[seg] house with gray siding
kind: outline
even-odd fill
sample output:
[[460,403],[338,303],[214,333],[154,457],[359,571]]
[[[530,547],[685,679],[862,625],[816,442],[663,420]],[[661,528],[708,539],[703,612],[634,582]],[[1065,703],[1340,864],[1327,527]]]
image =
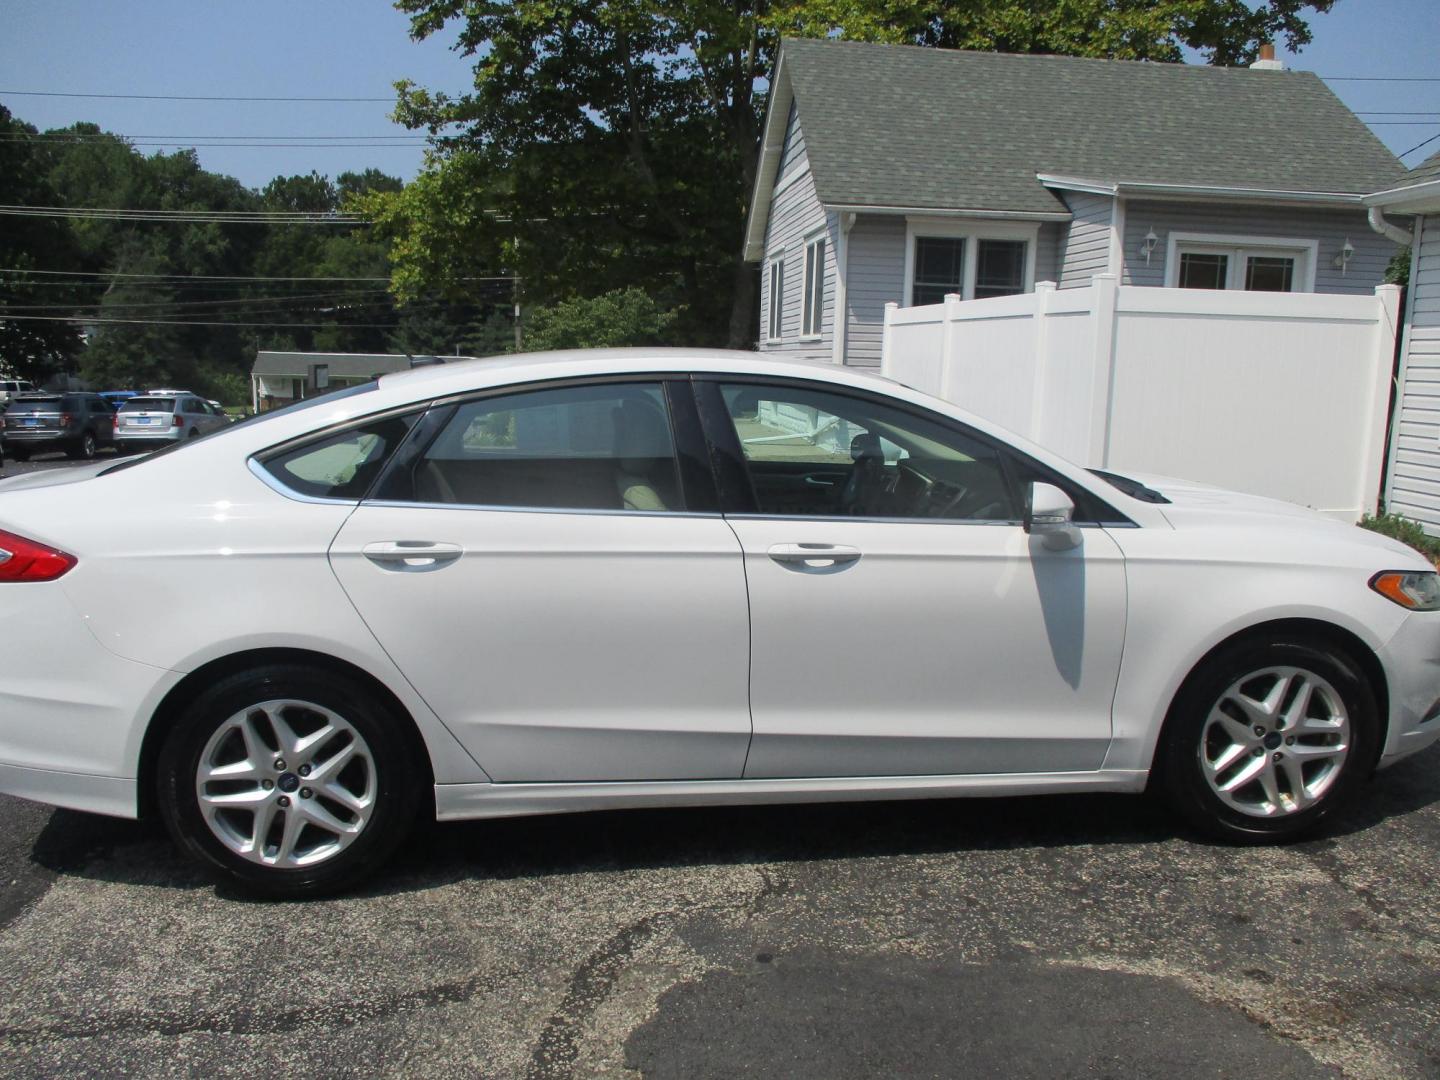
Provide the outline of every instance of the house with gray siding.
[[827,40],[785,40],[777,58],[747,226],[746,257],[762,267],[758,348],[864,367],[880,365],[885,303],[928,304],[954,293],[967,300],[1032,291],[1037,281],[1055,281],[1060,289],[1084,287],[1100,272],[1139,286],[1368,294],[1379,284],[1398,243],[1368,225],[1364,197],[1400,182],[1405,168],[1318,78],[1268,58],[1242,68],[955,51]]
[[[1430,535],[1440,536],[1440,152],[1406,175],[1402,182],[1366,199],[1375,227],[1396,233],[1396,240],[1405,241],[1407,225],[1411,254],[1410,284],[1407,294],[1396,400],[1393,414],[1384,498],[1387,510],[1418,520]],[[1398,221],[1389,221],[1387,214],[1396,214]]]

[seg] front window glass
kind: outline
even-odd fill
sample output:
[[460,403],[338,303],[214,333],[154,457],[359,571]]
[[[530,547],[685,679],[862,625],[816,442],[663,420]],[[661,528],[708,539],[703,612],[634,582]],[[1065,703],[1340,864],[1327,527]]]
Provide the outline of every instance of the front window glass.
[[1019,521],[1019,506],[994,448],[961,430],[875,401],[806,387],[730,384],[722,386],[722,394],[742,449],[760,514],[792,516],[855,516],[904,519],[944,519],[962,521]]
[[418,502],[503,507],[625,511],[665,511],[682,509],[670,423],[662,387],[655,383],[624,383],[534,391],[486,398],[461,405],[395,490]]

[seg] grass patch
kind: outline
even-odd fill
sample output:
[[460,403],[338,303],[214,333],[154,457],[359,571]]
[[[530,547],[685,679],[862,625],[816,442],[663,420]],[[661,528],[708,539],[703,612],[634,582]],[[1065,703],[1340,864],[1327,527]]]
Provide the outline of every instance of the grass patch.
[[1374,531],[1398,540],[1413,548],[1432,562],[1440,563],[1440,540],[1425,533],[1420,524],[1399,514],[1383,512],[1377,516],[1365,515],[1359,523],[1360,527]]

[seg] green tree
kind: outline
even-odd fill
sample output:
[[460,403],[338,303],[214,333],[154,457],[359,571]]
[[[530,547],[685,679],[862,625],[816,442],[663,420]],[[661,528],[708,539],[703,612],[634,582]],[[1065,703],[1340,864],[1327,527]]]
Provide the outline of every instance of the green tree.
[[527,350],[546,350],[667,344],[676,313],[663,311],[652,297],[639,288],[634,286],[588,298],[577,297],[529,312],[524,341]]
[[403,298],[434,290],[463,296],[465,278],[505,267],[521,277],[525,302],[540,306],[639,286],[675,316],[674,334],[689,343],[742,345],[752,340],[756,276],[739,254],[744,215],[755,174],[763,90],[781,35],[827,35],[918,44],[1174,61],[1190,46],[1220,64],[1251,58],[1262,41],[1280,35],[1294,49],[1310,40],[1304,12],[1329,10],[1334,0],[972,0],[925,5],[911,0],[791,0],[775,3],[623,0],[602,4],[556,4],[549,0],[397,0],[418,40],[458,20],[460,52],[474,61],[474,91],[454,97],[399,82],[398,120],[436,137],[423,172],[404,192],[367,194],[353,202],[392,240],[395,290]]
[[[82,267],[81,252],[65,222],[52,217],[6,217],[0,231],[0,305],[0,368],[38,383],[69,366],[83,345],[78,326],[54,319],[83,297],[84,290],[74,279],[31,273],[35,270],[76,271]],[[13,118],[8,110],[0,105],[0,205],[52,206],[61,201],[46,177],[36,129]]]

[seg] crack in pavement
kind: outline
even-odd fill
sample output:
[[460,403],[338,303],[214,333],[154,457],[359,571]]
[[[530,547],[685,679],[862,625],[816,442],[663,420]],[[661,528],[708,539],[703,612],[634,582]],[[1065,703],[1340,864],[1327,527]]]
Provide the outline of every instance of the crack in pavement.
[[0,1028],[0,1040],[18,1046],[31,1046],[50,1041],[79,1040],[115,1035],[154,1034],[171,1037],[189,1034],[241,1035],[282,1035],[309,1028],[341,1029],[354,1027],[380,1017],[464,1002],[489,985],[520,975],[522,968],[516,967],[499,972],[482,974],[420,990],[406,992],[368,1001],[341,1003],[327,1001],[323,1006],[283,1011],[271,1014],[222,1012],[188,1014],[141,1011],[123,1014],[102,1022],[81,1020],[33,1027]]

